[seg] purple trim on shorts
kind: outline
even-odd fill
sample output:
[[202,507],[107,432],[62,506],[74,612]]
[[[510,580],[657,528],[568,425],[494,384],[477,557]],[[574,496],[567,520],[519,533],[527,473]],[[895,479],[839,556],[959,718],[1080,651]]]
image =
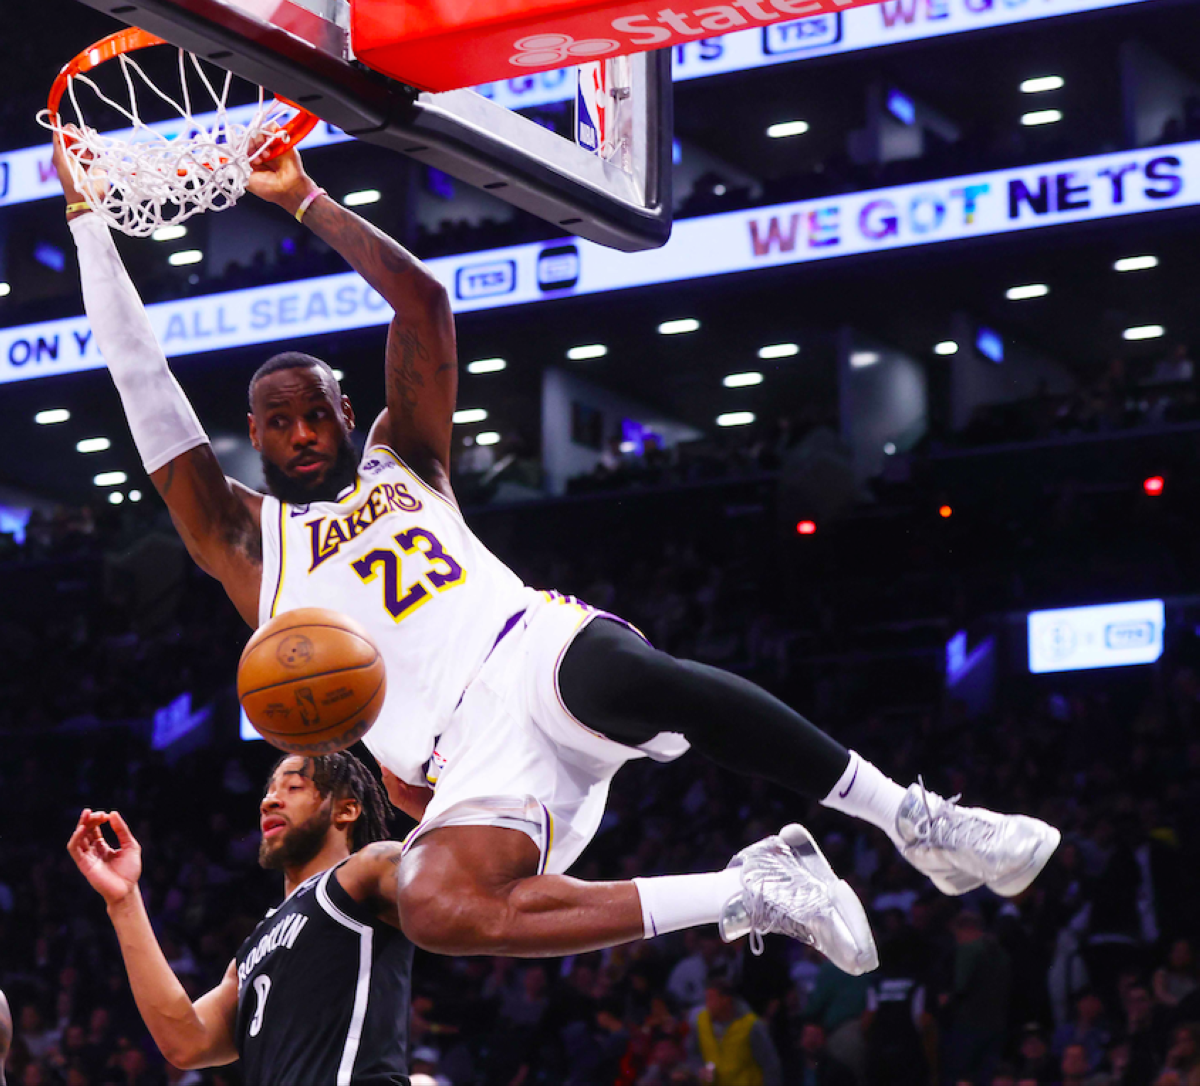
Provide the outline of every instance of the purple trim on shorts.
[[485,660],[489,657],[503,639],[510,633],[517,623],[526,613],[527,608],[522,610],[514,614],[507,620],[492,646]]
[[[505,623],[479,667],[480,671],[503,639],[511,632],[526,613],[527,609],[523,609],[512,615]],[[465,696],[466,688],[464,688],[455,706],[455,712],[460,707]],[[474,674],[478,675],[478,671]]]

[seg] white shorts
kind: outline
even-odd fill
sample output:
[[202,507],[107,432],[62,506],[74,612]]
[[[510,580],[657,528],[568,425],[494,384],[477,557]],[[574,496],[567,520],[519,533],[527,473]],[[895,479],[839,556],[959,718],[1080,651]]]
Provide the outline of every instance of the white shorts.
[[406,841],[406,849],[430,829],[453,825],[499,825],[528,833],[542,852],[539,872],[562,873],[568,870],[595,834],[602,817],[612,776],[625,762],[646,756],[665,762],[680,757],[690,746],[681,734],[663,733],[637,747],[623,745],[586,727],[571,714],[563,702],[558,687],[558,666],[578,632],[597,617],[616,618],[556,592],[531,593],[531,605],[497,644],[465,692],[445,732],[439,738],[426,774],[435,791],[424,817]]

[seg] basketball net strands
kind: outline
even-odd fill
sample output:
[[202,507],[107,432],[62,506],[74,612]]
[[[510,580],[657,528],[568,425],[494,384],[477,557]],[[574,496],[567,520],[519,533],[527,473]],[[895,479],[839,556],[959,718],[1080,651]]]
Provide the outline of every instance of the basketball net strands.
[[[131,27],[103,39],[66,64],[52,86],[47,108],[36,119],[62,140],[73,181],[91,209],[113,227],[133,237],[147,237],[163,226],[177,224],[199,212],[229,208],[244,194],[254,164],[272,159],[313,130],[319,118],[277,99],[269,101],[260,87],[257,106],[245,120],[234,119],[228,108],[233,74],[202,64],[197,57],[178,50],[178,92],[169,93],[150,79],[130,53],[167,43],[142,30]],[[131,124],[130,131],[106,136],[87,124],[82,98],[85,91],[95,98],[90,107],[106,106]],[[168,104],[182,123],[182,129],[168,134],[143,122],[138,96]],[[103,90],[88,73],[109,60],[119,65],[128,107]],[[193,110],[193,95],[200,95],[195,106],[210,111],[208,123],[199,124]],[[62,120],[63,98],[69,101],[75,121]]]

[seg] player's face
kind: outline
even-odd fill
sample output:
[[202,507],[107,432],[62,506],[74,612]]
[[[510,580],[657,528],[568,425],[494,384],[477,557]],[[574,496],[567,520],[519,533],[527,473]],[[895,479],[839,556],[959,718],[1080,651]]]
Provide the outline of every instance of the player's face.
[[311,778],[307,760],[298,755],[284,760],[275,770],[260,805],[260,826],[262,833],[259,852],[259,864],[266,869],[279,870],[303,866],[320,852],[326,841],[332,827],[332,798],[319,795]]
[[355,422],[350,404],[324,370],[312,366],[278,370],[260,379],[254,390],[254,409],[249,417],[251,443],[262,455],[264,471],[270,491],[283,501],[298,505],[317,500],[331,500],[356,478],[358,456],[348,437]]

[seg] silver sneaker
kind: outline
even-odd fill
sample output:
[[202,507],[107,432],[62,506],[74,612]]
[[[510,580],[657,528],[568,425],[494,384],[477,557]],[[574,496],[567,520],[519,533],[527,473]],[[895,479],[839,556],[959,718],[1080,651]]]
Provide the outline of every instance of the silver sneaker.
[[775,933],[786,935],[816,948],[847,974],[858,975],[878,967],[878,954],[863,905],[846,882],[838,879],[811,835],[802,826],[793,824],[737,853],[728,866],[742,868],[742,892],[728,901],[719,920],[720,935],[726,943],[750,935],[752,953],[757,955],[763,952],[762,935]]
[[921,781],[908,787],[897,814],[897,833],[904,843],[902,854],[914,866],[929,877],[941,892],[954,896],[964,894],[985,884],[997,894],[1012,897],[1024,891],[1040,872],[1060,843],[1061,832],[1040,820],[1022,815],[1001,815],[982,808],[958,807],[958,796],[947,800],[927,791]]

